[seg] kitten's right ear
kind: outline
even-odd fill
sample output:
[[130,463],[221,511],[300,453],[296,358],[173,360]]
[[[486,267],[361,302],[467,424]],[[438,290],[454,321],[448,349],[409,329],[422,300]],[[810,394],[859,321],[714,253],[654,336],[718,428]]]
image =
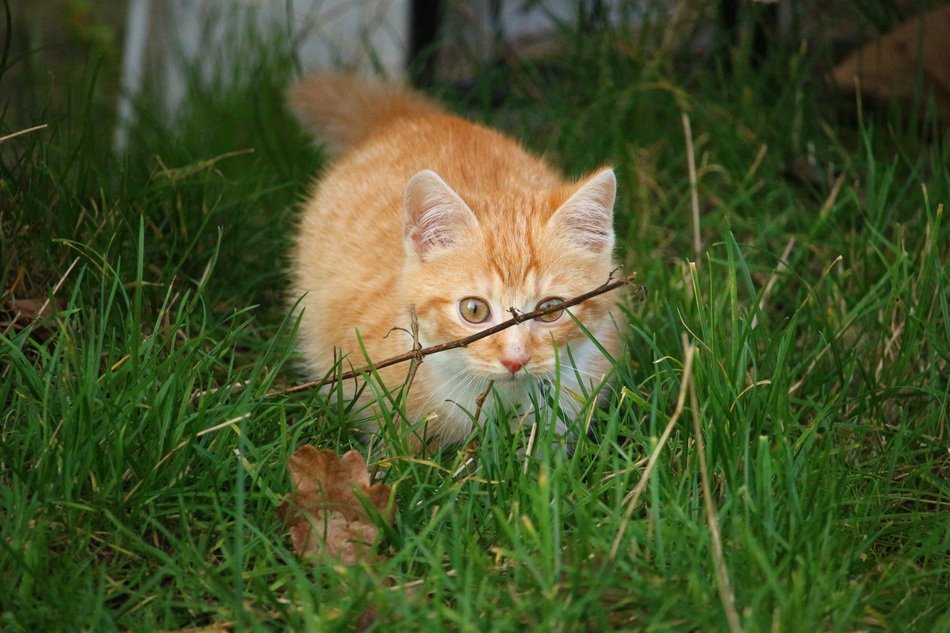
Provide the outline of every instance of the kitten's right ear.
[[435,252],[442,250],[447,250],[459,245],[463,240],[465,233],[477,227],[478,222],[471,210],[456,192],[437,174],[431,170],[422,170],[411,178],[407,184],[404,196],[405,218],[405,238],[407,247],[421,259],[425,259]]
[[616,194],[616,178],[612,169],[607,168],[596,173],[575,191],[572,196],[558,208],[549,221],[570,245],[594,253],[609,253],[613,250],[614,238],[612,218]]

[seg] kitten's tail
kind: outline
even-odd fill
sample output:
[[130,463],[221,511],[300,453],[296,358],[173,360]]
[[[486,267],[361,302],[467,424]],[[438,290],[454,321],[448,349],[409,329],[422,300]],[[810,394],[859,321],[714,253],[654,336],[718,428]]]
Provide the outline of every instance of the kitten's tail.
[[308,76],[291,87],[289,93],[289,103],[292,111],[304,126],[323,141],[329,154],[336,156],[368,137],[373,131],[397,118],[429,115],[443,112],[438,106],[421,95],[406,88],[384,83],[378,80],[361,78],[342,74],[317,74]]

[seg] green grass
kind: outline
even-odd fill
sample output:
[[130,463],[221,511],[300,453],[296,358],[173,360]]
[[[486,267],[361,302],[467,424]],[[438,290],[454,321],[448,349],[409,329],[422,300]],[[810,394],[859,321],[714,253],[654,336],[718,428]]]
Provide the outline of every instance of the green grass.
[[[891,108],[852,116],[853,103],[831,99],[808,55],[780,52],[752,70],[738,54],[730,68],[643,52],[640,41],[618,34],[578,38],[559,62],[485,73],[471,92],[443,91],[454,108],[502,127],[576,174],[606,162],[616,165],[621,188],[617,222],[623,256],[649,290],[647,301],[631,306],[627,353],[617,364],[618,392],[607,408],[590,413],[598,441],[579,441],[571,455],[541,438],[526,457],[526,435],[488,425],[470,445],[410,460],[375,445],[369,462],[395,490],[396,518],[379,548],[386,561],[349,568],[297,561],[275,509],[289,489],[286,460],[304,442],[338,450],[358,446],[348,402],[312,394],[268,398],[267,392],[297,380],[284,298],[284,258],[297,204],[320,161],[280,103],[293,64],[273,54],[236,59],[243,82],[234,88],[195,89],[174,126],[145,110],[124,158],[110,153],[112,105],[99,91],[95,65],[78,70],[48,93],[33,58],[15,94],[5,85],[0,136],[45,122],[49,128],[0,144],[0,277],[3,299],[54,296],[64,302],[41,341],[39,325],[0,327],[0,626],[9,630],[170,630],[226,623],[243,630],[348,630],[371,621],[371,630],[727,631],[729,606],[717,581],[717,566],[728,575],[738,619],[745,631],[950,631],[950,461],[947,423],[950,395],[950,234],[944,208],[950,198],[950,138],[940,123]],[[682,112],[688,113],[695,143],[703,252],[694,257]],[[703,488],[708,483],[722,542],[722,560],[716,556]],[[635,508],[627,502],[654,453],[656,462]],[[682,388],[685,406],[661,444]],[[801,177],[800,165],[810,157],[818,177]],[[691,371],[684,372],[685,343],[695,349]],[[697,452],[695,422],[702,429],[703,468]],[[5,71],[20,72],[25,61],[7,58]]]

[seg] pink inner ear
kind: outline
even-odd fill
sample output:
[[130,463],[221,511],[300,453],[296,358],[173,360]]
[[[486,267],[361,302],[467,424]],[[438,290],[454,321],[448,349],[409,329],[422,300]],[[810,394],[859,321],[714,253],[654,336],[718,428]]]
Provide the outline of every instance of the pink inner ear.
[[614,235],[612,223],[613,209],[616,193],[616,179],[612,170],[606,169],[596,174],[580,187],[552,216],[551,221],[559,232],[573,245],[583,249],[598,252],[611,251],[613,247]]
[[477,221],[469,208],[457,193],[432,170],[424,170],[416,174],[408,183],[404,197],[406,224],[406,237],[418,257],[423,258],[438,250],[450,249],[460,244],[464,237],[465,232],[477,226]]

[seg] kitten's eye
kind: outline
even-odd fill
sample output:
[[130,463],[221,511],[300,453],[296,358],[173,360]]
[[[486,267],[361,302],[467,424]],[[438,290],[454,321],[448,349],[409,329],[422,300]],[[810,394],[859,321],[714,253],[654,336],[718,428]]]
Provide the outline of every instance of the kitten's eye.
[[481,324],[488,320],[490,313],[490,309],[488,304],[485,300],[475,297],[466,297],[459,302],[459,311],[463,319],[473,324]]
[[[536,317],[536,320],[548,323],[556,321],[564,314],[563,310],[560,310]],[[554,297],[543,300],[536,305],[536,310],[544,309],[552,307],[558,304],[563,303],[563,299]]]

